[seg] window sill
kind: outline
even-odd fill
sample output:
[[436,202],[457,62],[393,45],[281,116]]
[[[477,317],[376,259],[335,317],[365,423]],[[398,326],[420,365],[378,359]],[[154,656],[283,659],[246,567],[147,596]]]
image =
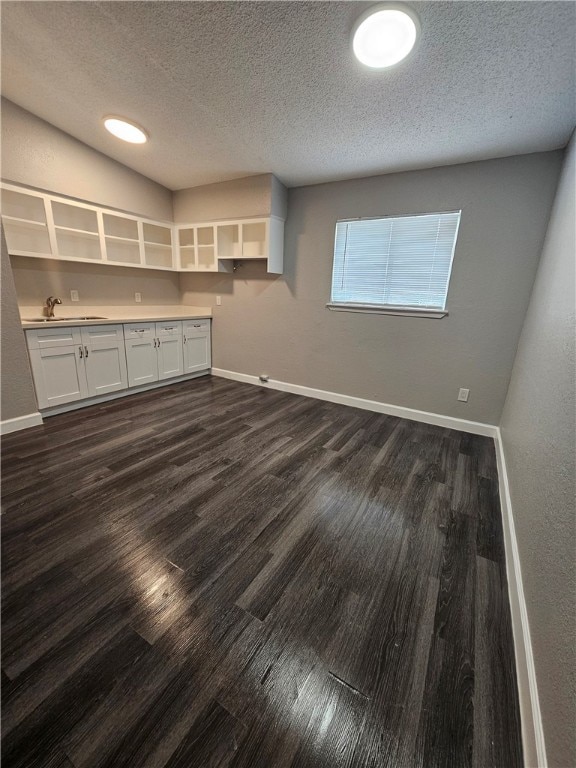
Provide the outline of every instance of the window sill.
[[355,313],[378,314],[393,315],[436,319],[440,319],[448,315],[448,311],[422,308],[385,306],[373,305],[328,303],[326,307],[332,311],[355,312]]

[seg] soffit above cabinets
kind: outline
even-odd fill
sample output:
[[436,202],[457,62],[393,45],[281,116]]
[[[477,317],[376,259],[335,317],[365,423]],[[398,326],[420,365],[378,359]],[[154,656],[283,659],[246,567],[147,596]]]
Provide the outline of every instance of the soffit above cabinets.
[[[349,38],[355,20],[373,2],[3,2],[2,7],[2,92],[9,99],[94,148],[174,190],[271,171],[292,186],[555,149],[565,146],[576,121],[574,31],[576,7],[568,2],[411,2],[420,18],[422,34],[410,58],[385,72],[370,71],[354,60]],[[144,126],[151,135],[148,144],[137,146],[122,143],[102,129],[102,116],[115,112]]]
[[273,216],[249,219],[189,223],[180,225],[148,219],[13,185],[2,183],[2,221],[10,255],[156,270],[205,272],[232,271],[234,261],[255,260],[266,261],[268,273],[282,274],[283,269],[283,220]]

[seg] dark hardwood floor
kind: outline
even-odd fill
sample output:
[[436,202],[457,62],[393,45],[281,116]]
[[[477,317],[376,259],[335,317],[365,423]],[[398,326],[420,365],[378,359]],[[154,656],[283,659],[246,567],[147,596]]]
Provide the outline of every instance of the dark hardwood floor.
[[522,765],[519,716],[493,441],[485,438],[214,378],[207,377],[48,419],[43,426],[3,438],[3,588],[2,621],[3,767],[98,768],[196,768],[341,768],[515,768]]

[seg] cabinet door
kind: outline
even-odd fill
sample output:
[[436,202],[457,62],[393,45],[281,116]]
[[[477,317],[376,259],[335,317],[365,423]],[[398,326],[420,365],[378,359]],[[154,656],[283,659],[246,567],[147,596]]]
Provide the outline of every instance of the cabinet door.
[[61,405],[87,397],[88,393],[84,362],[84,350],[79,346],[53,347],[30,350],[30,357],[39,408],[46,408]]
[[167,337],[159,338],[158,357],[158,361],[159,379],[161,380],[183,375],[183,361],[182,338],[181,334],[173,337]]
[[156,339],[152,337],[144,337],[140,338],[127,338],[125,343],[128,379],[128,386],[132,387],[154,382],[158,380],[158,358],[156,344]]
[[82,328],[82,342],[84,347],[87,385],[89,396],[96,396],[128,388],[126,356],[122,326],[92,326]]
[[191,373],[204,370],[209,369],[211,365],[211,351],[210,320],[199,320],[197,321],[185,321],[183,324],[184,373]]
[[182,330],[182,321],[164,321],[156,323],[155,330],[158,343],[158,356],[159,378],[161,380],[182,375],[183,371]]

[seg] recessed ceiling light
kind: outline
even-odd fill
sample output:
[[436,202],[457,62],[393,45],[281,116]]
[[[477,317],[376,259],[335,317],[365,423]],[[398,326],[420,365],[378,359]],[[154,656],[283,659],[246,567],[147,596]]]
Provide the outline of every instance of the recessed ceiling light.
[[109,132],[118,138],[127,142],[138,144],[145,143],[148,139],[146,132],[141,128],[135,124],[119,117],[109,116],[104,119],[104,126]]
[[414,47],[420,29],[418,19],[414,12],[404,6],[387,3],[373,7],[359,17],[354,27],[353,34],[353,51],[358,60],[363,64],[371,68],[380,69],[392,66],[406,57]]

